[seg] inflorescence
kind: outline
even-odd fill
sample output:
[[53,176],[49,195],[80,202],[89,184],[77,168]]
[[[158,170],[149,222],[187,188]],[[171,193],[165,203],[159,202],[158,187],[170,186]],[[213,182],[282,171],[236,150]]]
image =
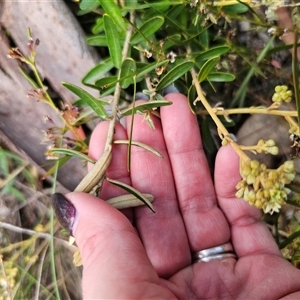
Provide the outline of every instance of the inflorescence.
[[267,169],[265,164],[261,163],[256,160],[248,160],[241,163],[241,172],[242,179],[236,186],[237,190],[236,197],[242,198],[250,204],[264,210],[264,213],[268,213],[273,214],[273,212],[279,212],[280,207],[287,201],[287,196],[291,191],[284,186],[290,183],[295,177],[295,167],[293,161],[286,161],[278,169]]

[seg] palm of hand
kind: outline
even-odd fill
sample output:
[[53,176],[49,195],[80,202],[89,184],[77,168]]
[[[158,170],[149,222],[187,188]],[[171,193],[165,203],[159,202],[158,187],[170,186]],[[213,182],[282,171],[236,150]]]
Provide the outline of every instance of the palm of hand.
[[[216,161],[215,176],[215,188],[212,182],[201,142],[196,119],[190,112],[185,97],[179,94],[171,94],[165,97],[174,102],[172,106],[161,109],[161,121],[154,119],[156,130],[150,130],[140,116],[136,116],[133,139],[143,142],[152,146],[163,154],[164,159],[160,159],[142,149],[133,148],[132,153],[131,177],[126,170],[126,148],[119,145],[113,149],[113,159],[108,171],[108,176],[132,185],[142,192],[152,193],[155,198],[154,206],[156,210],[155,214],[145,207],[126,209],[122,214],[101,201],[101,211],[93,212],[101,215],[101,223],[91,223],[90,228],[81,229],[82,219],[78,224],[75,235],[80,247],[84,266],[83,283],[85,297],[114,298],[127,298],[162,299],[166,298],[193,299],[211,298],[220,299],[276,299],[300,290],[299,278],[300,272],[283,259],[271,235],[266,227],[260,220],[260,212],[242,200],[234,198],[235,186],[239,180],[238,167],[239,161],[231,147],[225,147],[220,150]],[[197,251],[223,244],[231,240],[238,259],[230,258],[203,263],[191,263],[191,253]],[[102,123],[93,133],[90,148],[92,157],[97,158],[103,149],[107,130],[107,123]],[[120,194],[120,190],[104,182],[101,198],[106,199]],[[114,139],[127,139],[127,133],[123,127],[117,125]],[[90,201],[95,201],[95,207],[99,205],[98,201],[87,195],[81,196]],[[72,196],[77,208],[81,205],[74,194]],[[90,286],[93,280],[97,280],[97,287]],[[93,270],[100,267],[101,271]],[[82,239],[85,243],[80,245]]]

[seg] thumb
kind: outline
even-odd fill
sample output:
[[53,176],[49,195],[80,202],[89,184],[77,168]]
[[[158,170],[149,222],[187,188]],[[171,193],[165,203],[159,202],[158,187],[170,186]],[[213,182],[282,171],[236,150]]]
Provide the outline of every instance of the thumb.
[[[146,289],[145,284],[159,284],[159,279],[146,254],[143,246],[134,229],[127,218],[120,212],[102,200],[91,195],[83,193],[68,193],[67,198],[60,194],[53,194],[52,201],[57,216],[60,222],[64,225],[68,225],[76,240],[81,256],[83,264],[83,279],[82,281],[84,298],[99,298],[104,299],[113,298],[117,299],[121,294],[123,298],[140,298],[142,294],[144,295]],[[62,209],[64,216],[62,221],[61,219],[59,206],[65,207]],[[73,220],[66,220],[66,215],[71,212]],[[74,207],[70,209],[66,208],[68,205]]]

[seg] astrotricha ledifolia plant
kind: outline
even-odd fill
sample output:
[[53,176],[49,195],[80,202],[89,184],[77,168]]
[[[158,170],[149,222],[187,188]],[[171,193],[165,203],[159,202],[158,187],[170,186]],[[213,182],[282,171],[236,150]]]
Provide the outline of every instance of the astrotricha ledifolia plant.
[[[181,92],[187,95],[190,109],[202,122],[203,143],[208,146],[211,139],[208,123],[214,122],[223,145],[230,143],[240,158],[240,172],[242,179],[237,185],[237,196],[268,213],[278,212],[283,204],[287,202],[299,208],[295,196],[299,191],[297,184],[290,184],[297,178],[293,158],[298,156],[300,137],[298,116],[299,112],[299,92],[297,50],[297,36],[299,28],[297,5],[289,5],[293,10],[293,28],[279,28],[276,23],[278,9],[287,6],[281,1],[224,0],[216,1],[146,1],[130,0],[126,1],[82,0],[79,5],[79,16],[87,15],[91,25],[87,43],[101,50],[102,60],[81,79],[84,85],[99,91],[99,97],[92,96],[82,88],[69,83],[62,83],[80,99],[68,107],[56,108],[38,74],[35,58],[38,40],[29,39],[29,56],[25,56],[17,49],[11,49],[9,57],[17,58],[28,64],[34,72],[35,78],[30,80],[33,86],[30,95],[51,105],[64,120],[65,128],[50,128],[46,135],[53,143],[46,156],[58,158],[62,163],[75,154],[88,161],[93,161],[87,157],[87,147],[76,132],[78,126],[96,117],[110,121],[110,125],[104,153],[93,169],[98,171],[88,173],[76,190],[96,193],[104,179],[125,189],[132,195],[128,200],[126,206],[137,205],[137,198],[153,210],[151,195],[143,195],[131,187],[108,178],[105,174],[111,159],[111,151],[113,143],[128,143],[128,168],[130,172],[130,151],[132,146],[140,146],[159,156],[155,149],[131,139],[127,141],[113,141],[113,130],[117,118],[129,115],[142,114],[151,128],[155,130],[152,120],[153,115],[159,116],[159,107],[173,104],[164,99],[162,91],[172,84]],[[250,146],[239,145],[228,131],[228,126],[234,125],[234,115],[261,114],[283,116],[290,128],[288,134],[291,138],[291,144],[296,154],[275,169],[269,169],[264,163],[248,158],[247,151],[277,155],[278,149],[273,140],[259,140],[256,145]],[[292,72],[290,77],[274,76],[274,68],[270,62],[276,52],[291,50],[291,58]],[[248,23],[249,31],[263,33],[266,38],[259,48],[252,51],[240,43],[238,36],[247,34],[239,31],[241,22]],[[273,90],[272,95],[265,95],[268,105],[253,105],[250,100],[254,95],[248,92],[252,83],[257,81],[261,84],[268,83],[269,91]],[[135,105],[136,91],[140,91],[149,97],[149,102]],[[294,43],[285,45],[281,41],[282,35],[292,32],[295,36]],[[280,110],[281,105],[291,101],[295,103],[296,110]],[[74,140],[65,142],[62,136],[68,130],[74,131]],[[221,100],[228,108],[212,102],[215,97]],[[224,91],[231,96],[229,101],[224,98]],[[118,198],[111,203],[117,206]],[[105,107],[111,103],[111,111]]]

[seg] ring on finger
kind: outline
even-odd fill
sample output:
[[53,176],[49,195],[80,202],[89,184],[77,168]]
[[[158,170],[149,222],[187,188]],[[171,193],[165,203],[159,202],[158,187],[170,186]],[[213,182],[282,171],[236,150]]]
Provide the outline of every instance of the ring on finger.
[[237,258],[232,245],[229,241],[227,243],[214,247],[197,251],[193,253],[192,252],[192,257],[193,263],[198,262],[208,262],[213,260],[229,258]]

